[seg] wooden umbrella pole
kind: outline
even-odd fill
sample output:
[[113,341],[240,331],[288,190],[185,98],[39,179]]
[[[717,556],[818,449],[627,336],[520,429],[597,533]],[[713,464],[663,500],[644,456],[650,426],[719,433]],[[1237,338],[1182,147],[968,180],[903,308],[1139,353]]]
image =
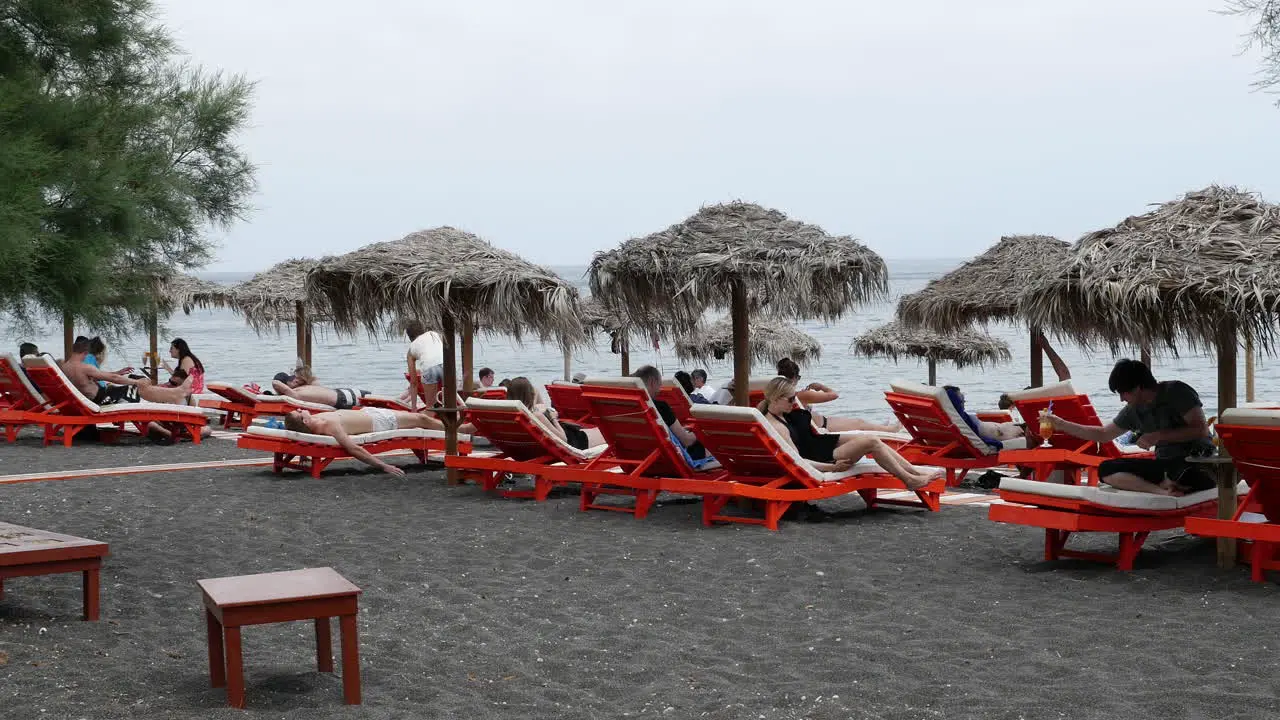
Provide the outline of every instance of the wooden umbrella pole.
[[160,363],[158,356],[158,311],[154,303],[151,312],[147,318],[147,322],[149,339],[149,350],[150,368],[149,375],[152,385],[158,384],[158,368]]
[[72,315],[69,311],[64,311],[63,316],[64,344],[64,360],[70,357],[74,340],[74,319]]
[[312,351],[313,345],[314,325],[309,320],[306,329],[305,360],[306,365],[310,367],[312,364]]
[[306,336],[306,313],[304,305],[301,301],[296,301],[295,307],[296,349],[297,363],[303,365],[307,365],[305,334]]
[[462,385],[464,397],[469,395],[474,389],[473,366],[473,338],[474,328],[470,316],[463,316],[462,321],[462,345],[461,354],[462,376]]
[[[445,456],[458,455],[457,368],[455,354],[455,325],[453,315],[447,311],[442,315],[442,339],[444,380],[442,389],[444,410],[442,419],[445,427]],[[459,484],[460,476],[457,468],[446,468],[446,480],[449,485]]]
[[1220,419],[1225,409],[1237,407],[1237,347],[1238,339],[1236,329],[1232,323],[1224,321],[1218,340],[1218,416]]
[[1255,361],[1253,343],[1250,337],[1245,344],[1245,374],[1246,402],[1255,402],[1255,370],[1254,365]]
[[1041,343],[1041,329],[1037,327],[1031,329],[1030,346],[1030,385],[1033,387],[1039,387],[1043,386],[1043,349]]
[[571,352],[567,346],[563,348],[563,379],[567,382],[571,380],[571,365],[572,361]]
[[750,373],[751,359],[749,351],[749,326],[748,322],[746,288],[741,279],[733,281],[731,313],[733,342],[734,382],[734,404],[743,407],[749,405],[750,391]]
[[927,359],[928,367],[928,386],[936,386],[936,360],[932,358]]
[[1152,362],[1150,346],[1144,343],[1140,348],[1140,356],[1141,362],[1149,368],[1152,368]]
[[625,336],[620,340],[621,370],[621,374],[623,377],[630,375],[630,366],[629,343],[629,338]]

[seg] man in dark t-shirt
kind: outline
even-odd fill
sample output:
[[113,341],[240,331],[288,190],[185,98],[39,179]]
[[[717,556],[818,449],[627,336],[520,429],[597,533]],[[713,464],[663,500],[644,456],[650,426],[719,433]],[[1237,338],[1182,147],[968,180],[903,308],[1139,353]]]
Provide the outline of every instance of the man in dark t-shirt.
[[1112,422],[1102,427],[1084,426],[1050,415],[1055,428],[1078,438],[1096,442],[1110,442],[1128,430],[1138,434],[1137,445],[1154,451],[1154,458],[1123,458],[1104,461],[1099,467],[1100,480],[1118,489],[1169,495],[1179,495],[1214,488],[1214,481],[1197,467],[1187,462],[1188,457],[1211,455],[1215,452],[1199,396],[1191,386],[1181,381],[1157,382],[1148,367],[1139,361],[1126,359],[1117,362],[1109,378],[1109,386],[1126,404]]
[[681,442],[692,459],[697,460],[705,458],[706,454],[705,448],[690,431],[682,426],[669,404],[656,397],[661,391],[662,380],[661,373],[651,365],[645,365],[634,371],[633,377],[639,378],[644,384],[649,395],[663,422]]

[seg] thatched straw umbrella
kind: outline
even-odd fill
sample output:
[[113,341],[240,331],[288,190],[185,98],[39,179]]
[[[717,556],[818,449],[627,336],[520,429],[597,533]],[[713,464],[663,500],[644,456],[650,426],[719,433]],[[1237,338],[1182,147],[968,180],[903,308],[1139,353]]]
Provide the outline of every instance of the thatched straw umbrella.
[[[444,386],[450,389],[457,387],[454,341],[458,321],[466,328],[483,327],[519,338],[531,329],[543,338],[558,337],[567,347],[585,340],[579,314],[577,288],[546,268],[532,264],[513,253],[495,247],[472,234],[450,227],[442,227],[410,234],[399,240],[374,244],[342,256],[323,258],[306,278],[307,296],[331,313],[336,330],[351,333],[362,327],[374,334],[391,318],[439,319],[444,350]],[[445,392],[446,454],[457,453],[456,392]],[[450,471],[450,481],[456,480],[456,473]]]
[[305,287],[306,274],[318,263],[315,259],[293,258],[279,263],[234,287],[232,298],[234,305],[254,331],[260,334],[268,328],[279,329],[282,325],[295,324],[297,357],[302,364],[310,365],[312,361],[312,328],[317,312],[308,302]]
[[[579,303],[582,321],[586,330],[605,333],[611,336],[615,352],[620,355],[621,373],[624,377],[630,373],[630,338],[646,334],[656,339],[656,335],[644,332],[642,325],[631,317],[629,313],[608,306],[593,297],[588,297]],[[565,374],[568,380],[569,369],[566,363]]]
[[588,274],[593,295],[612,307],[626,308],[648,329],[660,332],[695,327],[708,308],[730,309],[733,326],[735,401],[742,406],[748,402],[750,362],[748,315],[766,306],[772,316],[788,319],[818,318],[833,322],[854,306],[887,296],[887,270],[880,256],[848,236],[831,236],[817,226],[794,221],[779,211],[741,202],[704,207],[688,219],[649,236],[628,240],[616,249],[595,255]]
[[1274,347],[1280,314],[1280,207],[1263,202],[1258,196],[1232,188],[1212,186],[1128,219],[1114,227],[1088,234],[1076,244],[1072,259],[1058,272],[1027,288],[1021,308],[1030,320],[1085,343],[1100,338],[1114,350],[1131,340],[1153,346],[1162,344],[1173,350],[1180,339],[1195,347],[1215,348],[1218,355],[1219,412],[1236,404],[1236,350],[1239,339],[1269,350]]
[[[943,334],[996,320],[1020,319],[1019,303],[1024,287],[1036,278],[1056,273],[1069,261],[1071,246],[1055,237],[1039,235],[1005,236],[984,253],[930,283],[920,291],[902,297],[897,308],[897,318],[907,327],[925,327]],[[1032,325],[1030,329],[1031,356],[1030,385],[1043,385],[1043,358],[1040,327]]]
[[[821,343],[808,334],[790,325],[759,318],[750,320],[749,352],[751,360],[771,365],[781,358],[787,357],[801,364],[818,360],[821,354]],[[706,327],[677,338],[675,345],[677,358],[682,362],[720,360],[733,353],[734,346],[733,327],[729,318],[724,318]]]
[[900,356],[922,358],[928,362],[928,384],[932,386],[937,384],[936,367],[938,361],[950,361],[960,368],[971,365],[983,366],[1012,360],[1010,350],[1006,343],[985,333],[970,329],[964,329],[946,333],[940,333],[921,327],[910,328],[899,322],[891,322],[867,332],[854,340],[852,347],[855,353],[867,357],[887,357],[897,362]]

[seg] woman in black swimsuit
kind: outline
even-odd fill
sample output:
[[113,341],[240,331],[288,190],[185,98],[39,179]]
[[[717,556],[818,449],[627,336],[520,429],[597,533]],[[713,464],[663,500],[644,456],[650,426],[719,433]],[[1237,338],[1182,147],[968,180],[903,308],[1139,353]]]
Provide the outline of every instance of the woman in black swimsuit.
[[909,490],[925,486],[937,478],[937,474],[912,465],[875,435],[851,434],[818,434],[812,428],[812,416],[808,411],[796,407],[794,382],[778,376],[770,381],[764,391],[765,398],[757,408],[782,436],[800,455],[814,464],[817,469],[826,472],[839,472],[848,469],[864,456],[871,455],[879,466],[902,481]]

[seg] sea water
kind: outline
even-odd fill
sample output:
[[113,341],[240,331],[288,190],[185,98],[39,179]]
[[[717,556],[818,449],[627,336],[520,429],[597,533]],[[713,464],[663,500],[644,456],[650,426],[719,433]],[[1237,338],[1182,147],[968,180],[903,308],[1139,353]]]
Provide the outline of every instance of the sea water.
[[[961,260],[930,260],[890,261],[890,296],[887,301],[861,307],[833,324],[803,320],[794,324],[822,342],[821,360],[802,367],[802,382],[819,381],[840,392],[840,398],[822,407],[823,413],[886,421],[892,416],[883,396],[892,379],[928,380],[924,361],[856,358],[850,347],[855,337],[892,319],[899,296],[913,292],[958,265]],[[163,322],[162,354],[173,337],[183,337],[204,363],[208,379],[238,384],[254,382],[267,386],[273,374],[294,368],[297,345],[292,327],[258,336],[230,310],[197,310],[188,315],[177,313]],[[334,387],[351,386],[389,395],[403,390],[407,342],[366,336],[344,337],[319,324],[313,342],[313,369],[320,383]],[[964,389],[970,409],[994,408],[1001,392],[1024,388],[1029,382],[1029,339],[1026,329],[1009,323],[991,324],[988,331],[1010,344],[1012,361],[994,366],[957,368],[945,362],[938,364],[938,384],[955,384]],[[563,354],[559,348],[526,339],[522,344],[508,338],[483,336],[476,338],[474,368],[492,367],[498,379],[525,375],[540,385],[563,377]],[[1076,389],[1088,393],[1104,419],[1118,411],[1121,402],[1107,390],[1107,378],[1115,358],[1105,349],[1090,351],[1063,340],[1053,344],[1069,367]],[[1216,369],[1213,358],[1183,350],[1178,357],[1156,357],[1153,369],[1158,379],[1182,379],[1198,390],[1209,415],[1216,412]],[[592,375],[617,375],[621,358],[609,352],[609,337],[600,333],[592,350],[574,352],[571,371]],[[653,363],[667,378],[678,369],[692,370],[701,364],[677,362],[671,343],[660,343],[657,349],[634,339],[630,368]],[[110,370],[139,365],[148,340],[141,332],[110,347],[105,365]],[[33,337],[15,337],[7,328],[0,331],[0,349],[16,353],[20,341],[34,341],[43,349],[60,357],[62,346],[61,326],[49,326]],[[1280,400],[1280,367],[1259,359],[1256,369],[1257,399]],[[731,357],[704,366],[714,387],[732,376]],[[551,268],[588,294],[583,265]],[[215,273],[205,277],[225,284],[247,279],[251,274]],[[773,367],[757,363],[752,372],[755,377],[773,375]],[[1046,383],[1056,379],[1047,359],[1044,365]],[[1242,357],[1238,397],[1244,401]]]

